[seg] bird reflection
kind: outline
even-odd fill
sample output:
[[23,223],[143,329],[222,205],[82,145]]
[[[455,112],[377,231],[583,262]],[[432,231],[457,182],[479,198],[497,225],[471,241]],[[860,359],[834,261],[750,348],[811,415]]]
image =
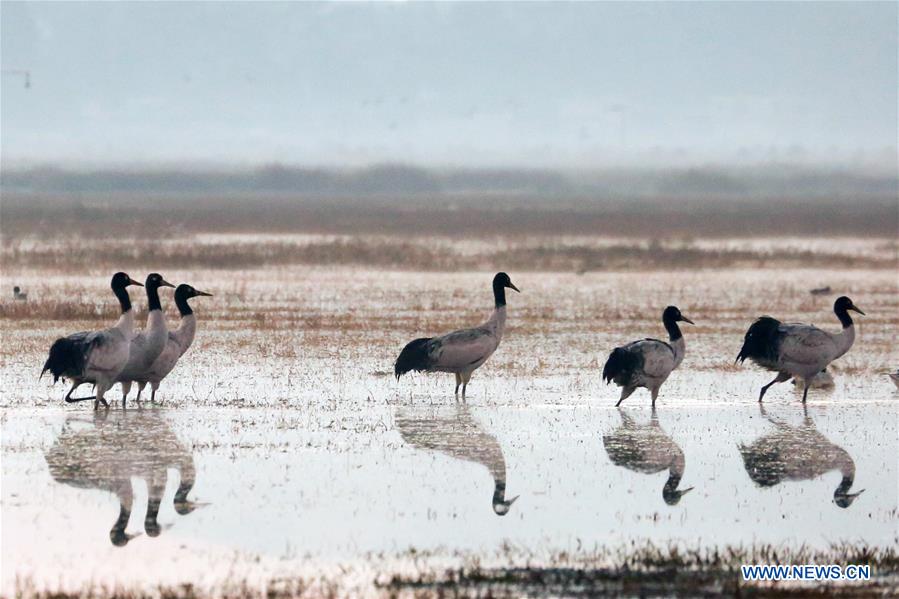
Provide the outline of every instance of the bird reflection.
[[622,407],[617,410],[621,418],[621,425],[609,434],[603,436],[603,443],[609,458],[614,464],[639,473],[652,474],[668,470],[669,475],[661,493],[667,505],[677,505],[683,496],[694,488],[678,489],[685,467],[685,458],[682,449],[660,426],[655,408],[652,409],[651,418],[649,424],[638,424]]
[[148,489],[148,503],[144,526],[146,534],[151,537],[157,537],[162,530],[157,520],[169,468],[177,469],[180,474],[180,482],[174,498],[174,510],[181,515],[190,514],[198,505],[187,498],[194,484],[195,472],[193,457],[190,452],[179,440],[163,415],[153,410],[114,412],[97,411],[91,420],[72,413],[64,424],[63,430],[53,446],[44,454],[51,475],[56,482],[78,488],[105,490],[116,496],[120,504],[119,514],[109,533],[113,546],[124,546],[135,536],[125,532],[132,509],[133,497],[131,477],[144,478]]
[[502,449],[494,436],[484,431],[482,427],[471,415],[466,404],[457,404],[453,407],[425,407],[403,406],[398,408],[395,417],[396,426],[405,442],[421,450],[438,451],[456,459],[483,465],[487,468],[494,480],[494,490],[492,500],[493,511],[500,516],[506,515],[518,496],[508,500],[505,498],[506,482],[506,466]]
[[759,486],[770,487],[787,480],[810,480],[833,470],[839,470],[843,477],[833,496],[834,503],[841,508],[848,508],[863,491],[848,493],[854,482],[855,472],[855,463],[844,449],[834,444],[818,432],[806,410],[802,426],[793,426],[767,415],[764,407],[760,405],[761,414],[775,426],[775,431],[758,439],[749,446],[739,445],[745,468],[751,479]]

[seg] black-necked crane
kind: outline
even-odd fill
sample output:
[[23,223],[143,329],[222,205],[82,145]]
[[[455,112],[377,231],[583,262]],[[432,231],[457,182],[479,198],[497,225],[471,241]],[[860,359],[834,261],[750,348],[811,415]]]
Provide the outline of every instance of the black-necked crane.
[[170,283],[166,282],[160,273],[151,273],[144,282],[148,301],[148,312],[146,328],[132,338],[128,362],[116,379],[122,386],[122,404],[125,408],[125,403],[135,377],[140,376],[149,370],[164,348],[168,335],[164,312],[161,305],[159,294],[159,287],[175,287]]
[[848,508],[864,490],[853,493],[849,492],[854,483],[856,468],[853,460],[846,450],[836,445],[819,432],[806,411],[803,424],[799,426],[793,426],[767,415],[760,404],[761,413],[776,429],[748,445],[738,445],[748,475],[759,487],[771,487],[787,480],[797,481],[814,479],[837,469],[841,474],[841,480],[833,494],[833,503],[842,508]]
[[24,291],[18,286],[13,286],[13,299],[16,301],[27,301],[28,297],[28,293]]
[[651,338],[642,339],[614,349],[605,364],[602,375],[607,384],[613,381],[622,389],[616,408],[638,388],[643,387],[650,391],[653,408],[661,386],[667,379],[673,370],[679,366],[685,356],[685,342],[677,322],[695,323],[682,314],[676,306],[668,306],[663,312],[662,318],[663,324],[669,336],[669,342]]
[[743,362],[747,359],[760,366],[778,373],[775,379],[762,387],[759,396],[760,403],[768,388],[777,383],[796,377],[803,379],[804,385],[802,400],[804,404],[813,379],[829,364],[846,353],[851,347],[855,338],[855,329],[849,310],[865,315],[848,297],[842,296],[835,301],[833,309],[843,328],[839,333],[828,332],[811,325],[795,323],[783,323],[769,316],[762,316],[751,325],[744,337],[744,343],[735,361]]
[[510,288],[518,292],[518,288],[512,283],[508,274],[500,272],[495,275],[492,285],[495,302],[495,309],[487,321],[475,328],[457,330],[439,337],[421,338],[413,340],[404,347],[395,363],[395,375],[398,381],[401,376],[411,371],[426,372],[443,372],[455,374],[456,380],[455,392],[457,396],[461,384],[463,399],[473,371],[483,365],[499,346],[504,330],[506,319],[506,300],[505,289]]
[[668,477],[662,489],[663,500],[668,505],[676,505],[693,487],[678,489],[685,470],[685,458],[683,450],[660,426],[656,410],[652,410],[650,423],[643,425],[637,423],[622,408],[618,409],[622,424],[609,434],[603,436],[603,443],[608,456],[613,464],[642,474],[654,474],[668,470]]
[[[130,344],[134,329],[134,316],[127,288],[131,285],[143,285],[131,279],[125,272],[118,272],[112,277],[111,286],[113,292],[120,304],[121,316],[112,327],[98,331],[80,332],[56,340],[50,348],[41,376],[48,370],[54,375],[54,383],[61,378],[69,378],[72,382],[72,386],[64,398],[66,402],[75,402],[95,398],[94,409],[101,403],[108,408],[104,395],[111,388],[119,374],[128,362],[130,351]],[[80,384],[93,383],[96,388],[95,396],[83,398],[71,398],[72,393]]]
[[404,441],[420,450],[435,451],[449,456],[455,459],[485,466],[495,483],[491,503],[494,514],[501,516],[506,515],[518,496],[506,500],[506,464],[502,449],[496,437],[486,432],[469,411],[467,405],[458,403],[452,408],[441,406],[436,408],[426,407],[399,406],[395,414],[395,424]]
[[180,315],[181,319],[178,329],[169,330],[162,350],[153,362],[150,367],[132,376],[132,381],[138,384],[137,400],[139,400],[142,391],[147,384],[151,384],[151,402],[155,402],[155,395],[161,382],[173,369],[183,355],[187,352],[194,340],[196,333],[197,321],[188,300],[195,297],[211,297],[212,294],[197,290],[190,285],[180,284],[176,289],[174,295],[175,303]]

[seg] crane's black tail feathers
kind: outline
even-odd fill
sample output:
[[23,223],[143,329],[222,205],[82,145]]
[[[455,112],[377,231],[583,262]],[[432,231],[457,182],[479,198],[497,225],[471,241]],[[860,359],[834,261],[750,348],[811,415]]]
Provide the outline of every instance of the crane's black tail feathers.
[[610,355],[604,367],[602,375],[604,380],[607,384],[613,381],[620,386],[626,386],[632,379],[635,373],[642,365],[642,359],[641,355],[626,350],[622,348],[615,348]]
[[411,371],[420,372],[423,370],[428,370],[431,366],[431,357],[428,349],[428,345],[433,337],[421,337],[423,338],[411,341],[403,348],[393,367],[393,372],[396,376],[396,380],[400,380],[400,377]]
[[779,330],[781,322],[769,316],[762,316],[750,326],[745,336],[743,345],[735,361],[743,363],[747,358],[762,366],[774,366],[778,359],[778,353],[782,335]]
[[411,371],[421,371],[428,370],[430,366],[430,358],[428,350],[428,344],[432,338],[420,338],[412,341],[405,346],[401,352],[395,363],[395,374],[397,381],[403,375]]
[[82,336],[73,336],[57,339],[51,346],[48,357],[44,365],[40,379],[48,370],[54,375],[54,384],[62,377],[70,377],[82,375],[88,351],[93,343]]

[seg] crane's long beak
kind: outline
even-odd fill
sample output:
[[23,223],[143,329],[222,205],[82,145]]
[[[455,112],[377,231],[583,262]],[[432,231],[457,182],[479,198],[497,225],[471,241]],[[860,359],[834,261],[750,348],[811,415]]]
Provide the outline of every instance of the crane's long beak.
[[862,315],[866,315],[865,314],[863,311],[853,304],[849,309],[850,309]]
[[165,287],[169,287],[173,288],[176,286],[168,282],[163,279],[161,283],[160,282],[160,286]]
[[143,287],[144,286],[143,284],[139,282],[129,278],[129,285],[134,285]]
[[681,316],[681,320],[688,323],[692,325],[696,325],[695,324],[693,321],[686,317],[682,315]]
[[520,293],[520,291],[514,284],[510,282],[508,286],[515,291]]
[[198,296],[206,296],[211,297],[214,295],[213,294],[205,292],[200,291],[195,289],[197,297]]

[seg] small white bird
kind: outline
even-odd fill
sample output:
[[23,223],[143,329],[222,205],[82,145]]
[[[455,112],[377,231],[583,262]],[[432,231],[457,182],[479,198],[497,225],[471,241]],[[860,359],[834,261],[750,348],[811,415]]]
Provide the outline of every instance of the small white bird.
[[646,388],[651,392],[652,406],[654,407],[661,386],[667,379],[671,372],[679,366],[685,355],[685,341],[677,322],[695,323],[681,314],[680,310],[674,306],[669,306],[663,311],[662,320],[665,328],[669,335],[669,342],[651,338],[636,341],[614,349],[605,364],[602,375],[607,384],[613,381],[622,388],[620,399],[616,404],[616,408],[638,388]]
[[[118,375],[128,362],[130,351],[130,341],[133,336],[134,316],[129,296],[126,288],[131,285],[143,286],[132,279],[124,272],[118,272],[112,278],[111,287],[119,302],[121,310],[121,316],[113,327],[98,331],[77,333],[56,340],[51,347],[40,377],[48,370],[54,375],[54,383],[61,378],[72,379],[72,385],[64,400],[70,403],[84,400],[95,399],[94,408],[97,409],[101,401],[105,407],[109,405],[104,398],[105,393],[112,387]],[[90,382],[96,386],[96,395],[91,397],[72,399],[71,394],[79,385]]]
[[506,302],[505,289],[510,288],[519,292],[506,273],[500,272],[495,275],[492,285],[495,301],[495,310],[486,322],[475,328],[458,330],[439,337],[416,339],[406,345],[395,362],[395,375],[398,381],[403,374],[411,371],[438,372],[454,373],[456,378],[455,394],[457,395],[462,384],[462,397],[464,398],[472,372],[485,363],[498,347],[503,335],[506,318]]
[[122,384],[122,404],[125,408],[125,403],[133,381],[137,377],[149,370],[164,348],[168,335],[164,312],[162,309],[158,291],[160,287],[175,287],[169,283],[158,273],[151,273],[144,282],[148,301],[148,315],[146,328],[132,338],[129,359],[125,367],[118,376],[116,380]]
[[26,292],[22,291],[19,286],[14,286],[13,291],[13,299],[16,301],[27,301],[28,296]]
[[667,470],[669,474],[662,491],[663,500],[668,505],[676,505],[693,487],[677,489],[685,471],[685,458],[683,450],[660,426],[656,410],[652,409],[650,424],[639,425],[626,413],[624,408],[618,409],[622,422],[620,426],[611,433],[603,436],[603,444],[612,463],[638,473],[653,474]]
[[155,395],[161,382],[174,368],[180,359],[189,349],[195,337],[197,324],[196,317],[187,301],[192,298],[200,296],[211,297],[212,294],[200,291],[187,284],[180,284],[176,289],[174,295],[175,302],[181,317],[181,323],[177,329],[168,331],[164,347],[161,352],[149,368],[133,375],[132,381],[138,383],[138,402],[142,391],[149,382],[151,386],[151,402],[155,402]]
[[849,310],[865,315],[848,297],[842,296],[835,301],[833,310],[843,327],[841,333],[831,333],[811,325],[781,322],[769,316],[763,316],[750,326],[744,338],[744,344],[735,360],[743,363],[747,358],[758,365],[778,373],[775,379],[762,387],[759,396],[760,403],[766,392],[773,384],[786,381],[795,376],[804,380],[803,403],[814,378],[829,364],[846,353],[851,347],[855,338],[854,324],[849,314]]

